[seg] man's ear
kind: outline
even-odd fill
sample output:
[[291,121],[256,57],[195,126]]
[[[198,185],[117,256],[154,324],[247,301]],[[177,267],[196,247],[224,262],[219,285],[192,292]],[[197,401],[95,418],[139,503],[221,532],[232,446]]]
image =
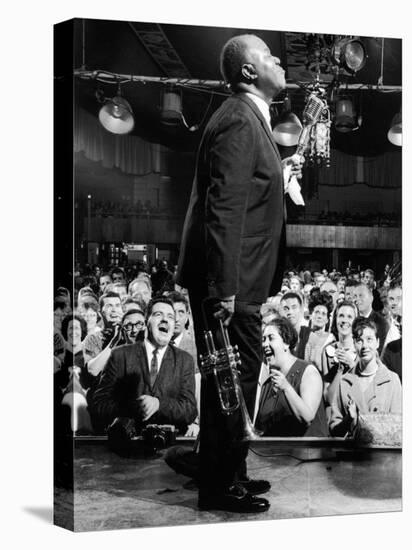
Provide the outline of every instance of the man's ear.
[[257,75],[254,66],[252,65],[254,64],[246,63],[242,65],[241,72],[243,76],[248,82],[252,82],[252,81],[257,79]]

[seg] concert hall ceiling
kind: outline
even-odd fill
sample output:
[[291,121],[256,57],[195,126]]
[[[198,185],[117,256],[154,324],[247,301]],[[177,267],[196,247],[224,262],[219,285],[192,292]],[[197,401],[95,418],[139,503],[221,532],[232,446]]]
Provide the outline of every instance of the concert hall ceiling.
[[[116,93],[118,80],[122,81],[121,94],[130,102],[135,118],[134,133],[146,139],[159,142],[176,149],[194,150],[200,138],[203,125],[225,97],[227,90],[215,84],[221,80],[219,69],[219,53],[223,44],[234,35],[249,32],[259,35],[269,46],[273,54],[277,55],[286,71],[292,110],[301,118],[305,100],[304,86],[315,79],[318,69],[320,79],[327,87],[331,81],[330,64],[320,62],[315,69],[313,54],[322,61],[326,45],[333,39],[332,35],[305,35],[301,33],[229,28],[75,19],[75,68],[78,75],[74,81],[78,105],[97,116],[101,105],[96,97],[113,97]],[[362,119],[361,128],[348,133],[331,132],[331,147],[351,154],[374,155],[401,148],[392,145],[386,137],[392,117],[401,109],[402,63],[402,41],[396,38],[360,37],[366,49],[367,59],[364,67],[353,76],[345,72],[340,76],[340,93],[350,97]],[[167,126],[160,121],[162,94],[166,87],[165,83],[150,79],[167,79],[208,81],[182,86],[182,110],[187,125]],[[148,77],[147,81],[129,81],[131,76]]]

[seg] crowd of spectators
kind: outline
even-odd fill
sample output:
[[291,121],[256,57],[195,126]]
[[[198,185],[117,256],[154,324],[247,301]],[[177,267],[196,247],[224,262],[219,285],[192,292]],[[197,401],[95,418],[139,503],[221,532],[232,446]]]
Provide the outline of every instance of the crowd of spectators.
[[292,211],[288,217],[288,223],[306,223],[328,225],[347,225],[362,226],[399,227],[401,224],[401,216],[399,212],[372,212],[362,213],[346,211],[327,211],[323,210],[317,214],[308,214],[302,209]]
[[150,200],[143,202],[139,200],[135,203],[128,200],[126,201],[94,201],[92,204],[92,213],[93,215],[105,217],[110,216],[118,216],[122,217],[133,216],[141,216],[165,214],[167,210],[154,205]]
[[[200,376],[188,298],[184,289],[177,287],[167,261],[163,259],[150,268],[141,261],[132,266],[104,269],[100,266],[86,266],[75,273],[73,294],[62,286],[56,290],[54,302],[54,371],[55,427],[61,433],[103,434],[117,417],[131,417],[140,428],[148,423],[173,424],[182,435],[196,436],[199,428]],[[253,420],[264,435],[281,436],[317,435],[354,435],[360,415],[390,413],[397,419],[401,411],[402,349],[402,290],[400,273],[392,280],[387,266],[381,279],[376,281],[373,269],[339,272],[335,269],[314,271],[291,269],[286,272],[278,294],[271,296],[261,308],[263,335],[261,366]]]
[[[307,213],[304,208],[293,209],[288,215],[289,223],[311,223],[329,225],[327,224],[337,225],[335,224],[362,226],[371,226],[376,225],[381,226],[396,227],[401,225],[401,216],[399,212],[372,212],[360,213],[352,211],[341,211],[323,210],[317,213]],[[152,204],[151,200],[132,202],[129,200],[119,201],[93,201],[91,211],[93,215],[104,217],[110,216],[125,217],[131,216],[166,215],[168,210]]]

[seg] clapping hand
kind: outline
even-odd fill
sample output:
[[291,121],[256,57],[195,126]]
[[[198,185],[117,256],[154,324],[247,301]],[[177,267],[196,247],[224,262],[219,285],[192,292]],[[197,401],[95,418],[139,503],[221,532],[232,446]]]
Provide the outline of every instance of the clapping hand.
[[339,362],[344,364],[348,366],[349,368],[353,368],[355,364],[355,361],[353,353],[347,350],[341,349],[338,348],[335,353],[335,357]]
[[147,395],[143,395],[137,398],[140,405],[140,409],[142,416],[142,420],[145,421],[147,420],[154,414],[158,411],[160,405],[159,400],[155,397]]
[[347,413],[351,418],[353,422],[354,425],[356,425],[358,418],[358,407],[350,395],[349,397],[347,407]]
[[115,325],[114,330],[114,334],[109,344],[110,348],[112,348],[116,346],[119,342],[122,335],[121,329],[119,325]]

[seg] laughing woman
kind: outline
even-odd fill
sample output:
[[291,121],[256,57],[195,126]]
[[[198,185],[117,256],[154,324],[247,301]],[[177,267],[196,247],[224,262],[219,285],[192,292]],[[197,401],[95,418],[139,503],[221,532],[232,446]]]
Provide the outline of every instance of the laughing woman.
[[321,367],[325,388],[325,396],[326,404],[330,404],[332,400],[341,378],[345,373],[354,368],[358,360],[352,334],[352,326],[354,321],[358,314],[356,306],[352,303],[348,301],[343,301],[336,307],[332,322],[332,332],[337,341],[325,346],[322,351],[321,360]]
[[256,422],[256,427],[261,430],[265,436],[328,436],[327,424],[322,395],[322,378],[316,366],[294,356],[291,351],[295,346],[297,341],[297,332],[286,318],[278,318],[266,324],[263,333],[263,349],[266,362],[269,367],[269,376],[263,385]]
[[339,385],[333,397],[329,426],[331,435],[342,437],[353,433],[357,425],[359,414],[372,413],[390,413],[397,414],[401,413],[401,385],[398,375],[389,370],[380,360],[378,355],[379,343],[376,326],[371,320],[364,318],[358,318],[353,323],[352,330],[355,346],[359,359],[356,367],[342,376]]

